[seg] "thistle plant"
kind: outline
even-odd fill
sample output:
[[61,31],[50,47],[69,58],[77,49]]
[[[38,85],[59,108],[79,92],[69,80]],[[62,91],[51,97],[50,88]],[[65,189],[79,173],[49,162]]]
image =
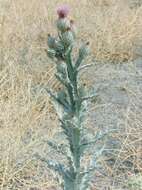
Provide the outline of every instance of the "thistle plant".
[[[105,133],[97,133],[93,138],[93,135],[89,134],[89,131],[85,125],[86,114],[88,108],[88,104],[91,98],[95,96],[94,92],[89,92],[85,89],[83,83],[82,85],[80,74],[83,69],[87,69],[90,64],[84,64],[84,61],[89,53],[89,43],[84,43],[79,49],[78,55],[76,59],[72,55],[74,46],[76,39],[76,29],[74,21],[68,19],[69,8],[66,6],[60,6],[57,11],[58,15],[58,19],[56,23],[58,33],[58,37],[54,37],[49,34],[48,37],[48,47],[47,53],[50,58],[55,62],[56,68],[56,72],[55,76],[60,83],[62,87],[59,91],[55,92],[49,89],[46,89],[51,98],[56,110],[59,120],[59,124],[62,131],[63,137],[65,139],[64,143],[57,142],[53,141],[47,141],[48,145],[53,149],[55,153],[63,155],[66,161],[64,163],[60,163],[56,160],[52,161],[40,157],[41,160],[46,162],[48,167],[57,173],[62,189],[67,190],[89,190],[92,177],[93,173],[97,166],[97,159],[103,151],[103,148],[94,151],[95,144],[104,137]],[[92,156],[87,166],[84,164],[86,155]]]

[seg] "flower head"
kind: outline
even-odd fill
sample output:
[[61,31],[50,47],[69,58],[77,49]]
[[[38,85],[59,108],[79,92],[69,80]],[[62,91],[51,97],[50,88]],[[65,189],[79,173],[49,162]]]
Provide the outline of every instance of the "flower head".
[[74,36],[71,30],[69,28],[67,31],[62,34],[62,38],[64,45],[69,46],[72,44],[73,44],[74,40]]
[[70,22],[66,17],[64,18],[61,19],[61,18],[58,19],[56,25],[57,23],[57,27],[59,31],[64,32],[68,30],[69,27],[70,29]]
[[63,5],[59,7],[58,6],[57,13],[59,17],[60,18],[64,18],[68,16],[70,9],[71,8],[67,5]]

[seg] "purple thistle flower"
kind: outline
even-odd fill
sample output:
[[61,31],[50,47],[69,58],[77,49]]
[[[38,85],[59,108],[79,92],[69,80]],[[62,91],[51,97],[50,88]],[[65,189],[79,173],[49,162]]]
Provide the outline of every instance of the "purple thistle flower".
[[67,5],[61,5],[63,6],[59,6],[57,9],[57,13],[59,17],[60,18],[64,18],[68,16],[70,9],[71,8]]

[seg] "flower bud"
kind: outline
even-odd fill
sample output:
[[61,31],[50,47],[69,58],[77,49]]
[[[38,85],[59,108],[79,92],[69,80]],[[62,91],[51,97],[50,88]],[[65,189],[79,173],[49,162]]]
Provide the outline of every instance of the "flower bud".
[[55,44],[55,50],[61,52],[64,50],[64,47],[62,43],[60,42],[62,41],[56,41]]
[[57,65],[57,69],[58,73],[59,73],[65,76],[66,74],[66,65],[62,63],[58,64]]
[[47,54],[49,58],[50,57],[52,60],[54,58],[56,54],[55,50],[51,49],[47,50]]
[[50,48],[54,48],[55,46],[56,39],[54,38],[49,34],[48,33],[48,38],[47,43],[49,47]]
[[69,30],[67,31],[62,34],[62,38],[63,42],[66,46],[70,46],[74,41],[74,36],[71,30]]
[[59,18],[57,21],[57,27],[59,31],[64,32],[69,29],[67,28],[70,28],[70,21],[66,18]]
[[79,56],[84,58],[88,55],[90,51],[89,46],[89,42],[85,43],[87,44],[82,45],[82,46],[79,51]]

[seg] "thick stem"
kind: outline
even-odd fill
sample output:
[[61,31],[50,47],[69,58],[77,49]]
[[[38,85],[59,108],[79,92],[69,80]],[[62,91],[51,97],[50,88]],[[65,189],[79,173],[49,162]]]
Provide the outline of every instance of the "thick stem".
[[80,145],[80,135],[81,137],[80,130],[81,125],[80,118],[80,111],[81,103],[80,98],[78,92],[77,74],[77,72],[75,72],[75,68],[72,65],[71,58],[69,58],[66,62],[68,73],[68,77],[70,81],[71,87],[73,88],[69,88],[68,91],[69,96],[71,101],[72,107],[73,109],[74,107],[73,115],[72,119],[76,118],[77,122],[77,125],[74,129],[74,126],[71,127],[73,127],[72,134],[72,146],[70,143],[70,148],[72,149],[73,163],[75,170],[75,175],[73,184],[73,188],[70,190],[79,190],[80,188],[79,175],[80,177],[80,159],[81,159],[79,151]]

